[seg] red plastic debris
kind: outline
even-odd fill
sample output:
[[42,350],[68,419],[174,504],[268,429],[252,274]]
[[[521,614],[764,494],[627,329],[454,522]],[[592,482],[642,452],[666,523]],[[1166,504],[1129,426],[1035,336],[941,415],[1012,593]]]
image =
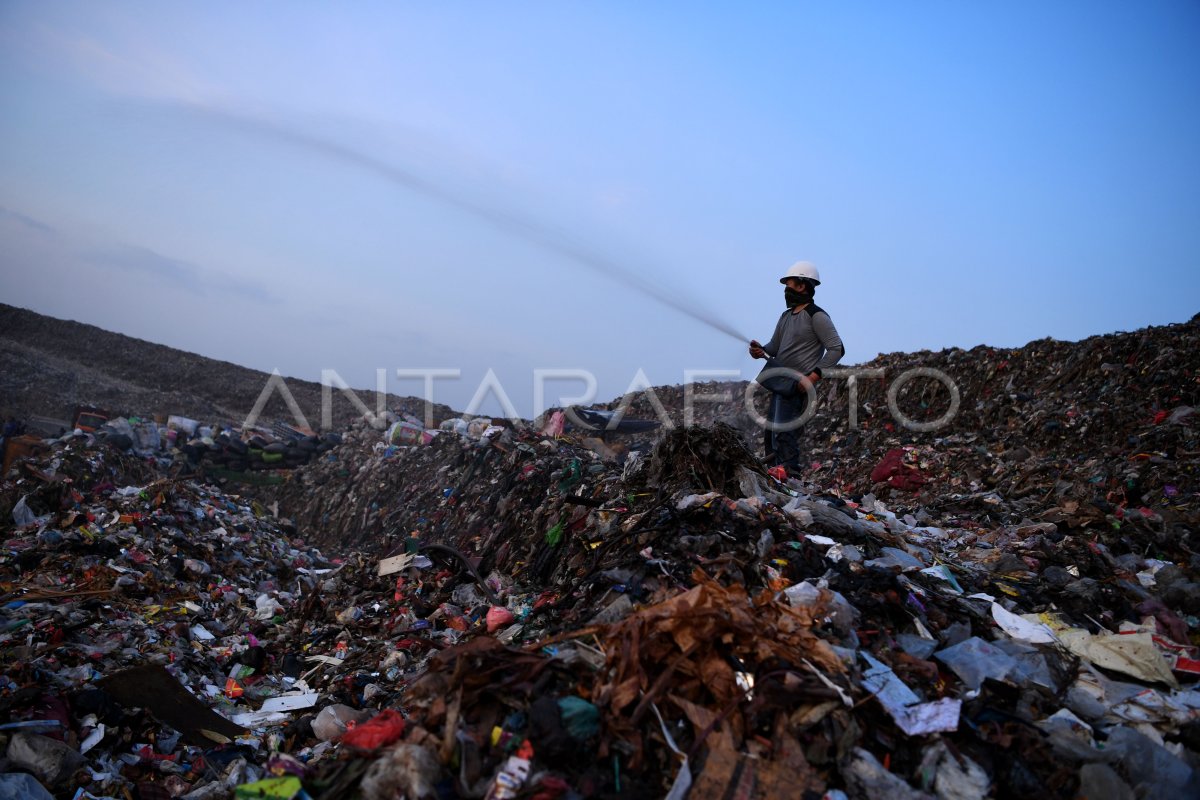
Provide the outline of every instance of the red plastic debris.
[[501,606],[493,606],[487,613],[486,619],[488,632],[493,633],[500,629],[512,623],[516,618],[509,609]]
[[343,745],[365,750],[372,750],[396,741],[403,735],[407,723],[400,714],[392,709],[385,709],[367,722],[358,724],[344,734],[341,740]]
[[914,466],[904,463],[905,450],[897,448],[888,451],[883,458],[873,469],[870,476],[872,483],[886,482],[892,487],[904,490],[915,491],[927,482],[927,478]]

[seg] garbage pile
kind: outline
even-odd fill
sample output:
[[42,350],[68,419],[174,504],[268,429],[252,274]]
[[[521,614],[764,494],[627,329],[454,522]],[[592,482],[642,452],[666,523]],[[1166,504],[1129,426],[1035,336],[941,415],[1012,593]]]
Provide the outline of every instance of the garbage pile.
[[[47,462],[22,465],[2,494],[13,519],[3,568],[7,765],[65,796],[117,797],[334,796],[658,796],[982,796],[1136,791],[1145,796],[1194,791],[1200,712],[1193,638],[1200,621],[1171,590],[1188,584],[1195,566],[1112,552],[1094,540],[1043,522],[983,532],[897,516],[870,494],[856,502],[814,495],[766,476],[733,429],[675,429],[631,472],[568,449],[528,495],[509,491],[516,504],[540,494],[566,518],[524,509],[537,545],[530,554],[468,535],[434,541],[434,517],[382,558],[355,553],[336,563],[289,537],[260,505],[188,481],[156,479],[151,466],[107,449],[57,448]],[[460,503],[484,502],[470,487],[496,478],[477,444],[448,439],[410,453],[426,459],[457,446],[464,454]],[[557,467],[569,455],[579,471]]]
[[396,445],[392,434],[384,435],[363,420],[342,435],[342,442],[305,469],[295,471],[286,484],[263,491],[264,502],[277,502],[282,512],[300,529],[308,532],[313,541],[334,551],[356,549],[381,554],[416,530],[437,541],[478,552],[489,552],[502,570],[535,559],[539,540],[529,532],[560,533],[577,527],[590,509],[601,504],[588,494],[621,479],[625,450],[619,442],[611,446],[592,436],[576,439],[559,438],[478,418],[457,427],[411,446]]
[[198,436],[184,443],[181,449],[188,462],[218,476],[229,477],[231,473],[242,473],[253,471],[292,469],[305,465],[340,442],[340,436],[336,431],[319,435],[288,430],[280,436],[256,432],[242,433],[236,430],[208,431],[201,429]]
[[[852,497],[871,492],[907,512],[988,512],[988,521],[1012,523],[1029,516],[1108,528],[1103,519],[1130,520],[1143,532],[1170,541],[1195,529],[1197,426],[1194,410],[1200,406],[1200,314],[1189,322],[1088,338],[1078,343],[1042,340],[1012,350],[987,347],[884,355],[816,383],[817,411],[803,431],[808,481],[840,496]],[[747,383],[707,383],[690,387],[664,386],[612,402],[633,418],[660,418],[660,405],[673,425],[683,424],[686,391],[704,399],[692,404],[692,417],[700,426],[723,422],[738,428],[749,442],[761,436],[761,429],[744,402]],[[905,428],[905,419],[917,425],[945,422],[929,432]],[[954,413],[947,381],[952,382],[960,398]],[[751,408],[761,417],[765,399],[761,391]],[[889,409],[888,391],[893,390],[899,419]],[[852,392],[847,378],[856,375]]]
[[[913,434],[868,415],[854,432],[820,420],[806,434],[818,454],[805,481],[768,472],[745,429],[719,424],[663,429],[654,438],[595,438],[569,429],[467,422],[405,445],[362,423],[280,486],[237,496],[194,480],[165,476],[157,464],[104,445],[69,439],[15,464],[2,483],[0,736],[6,740],[0,790],[24,797],[544,798],[592,797],[783,798],[1183,797],[1200,795],[1200,560],[1197,556],[1196,418],[1178,410],[1195,403],[1194,326],[1173,326],[1178,349],[1156,368],[1177,383],[1150,401],[1092,362],[1098,354],[1125,354],[1126,337],[1104,338],[1058,391],[1041,384],[1020,416],[988,429]],[[1045,445],[1045,424],[1067,402],[1079,418],[1074,447]],[[963,408],[991,420],[989,404],[1013,400],[1009,390],[985,398],[963,377]],[[1064,364],[1053,343],[1033,343],[1037,353],[1004,356],[1011,364]]]
[[319,436],[311,431],[280,423],[270,427],[244,429],[231,425],[205,424],[193,419],[172,415],[164,422],[138,417],[119,417],[107,420],[93,432],[76,431],[64,434],[60,439],[81,439],[105,445],[140,458],[153,459],[163,470],[201,471],[215,478],[228,478],[252,471],[290,470],[307,464],[314,458],[328,451],[341,441],[340,433],[328,432]]

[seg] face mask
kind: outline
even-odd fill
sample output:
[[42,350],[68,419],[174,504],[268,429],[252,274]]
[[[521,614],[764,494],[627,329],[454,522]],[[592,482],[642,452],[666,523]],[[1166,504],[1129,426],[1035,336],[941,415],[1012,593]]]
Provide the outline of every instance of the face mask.
[[784,295],[786,304],[789,309],[812,301],[812,293],[807,291],[803,292],[794,289],[790,287],[785,287]]

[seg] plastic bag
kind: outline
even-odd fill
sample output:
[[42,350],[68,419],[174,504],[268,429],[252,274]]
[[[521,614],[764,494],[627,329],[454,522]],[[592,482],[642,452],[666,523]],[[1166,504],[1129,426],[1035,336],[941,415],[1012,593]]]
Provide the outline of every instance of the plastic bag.
[[14,523],[17,527],[22,527],[33,524],[37,521],[37,517],[28,506],[26,501],[26,497],[23,495],[14,508],[12,512]]
[[499,606],[495,606],[490,608],[486,615],[487,629],[489,633],[493,633],[500,629],[512,623],[516,619],[511,611],[505,607]]
[[406,723],[399,713],[392,709],[384,709],[378,715],[366,722],[349,729],[342,737],[342,744],[361,749],[372,750],[391,743],[397,740],[403,735]]
[[314,736],[322,741],[329,741],[336,740],[344,735],[350,727],[351,722],[357,724],[359,720],[364,718],[371,712],[357,710],[343,704],[335,704],[323,708],[317,715],[312,724]]
[[998,647],[977,637],[972,637],[964,641],[934,654],[935,658],[947,665],[969,689],[979,689],[986,677],[1002,681],[1017,665],[1016,660]]
[[54,800],[54,796],[40,784],[33,775],[24,773],[12,773],[0,775],[0,797],[8,798],[12,800]]
[[256,600],[256,607],[255,618],[260,621],[269,621],[275,614],[284,611],[283,606],[275,599],[266,594],[260,594]]
[[587,741],[599,733],[600,727],[600,718],[599,709],[591,703],[579,697],[571,695],[559,698],[558,703],[562,723],[571,737],[579,741]]

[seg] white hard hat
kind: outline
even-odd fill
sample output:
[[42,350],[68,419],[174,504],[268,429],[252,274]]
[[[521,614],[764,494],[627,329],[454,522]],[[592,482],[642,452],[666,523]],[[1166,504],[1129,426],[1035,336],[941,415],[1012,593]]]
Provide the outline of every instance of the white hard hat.
[[790,267],[784,277],[780,278],[780,283],[785,283],[788,278],[796,278],[810,281],[815,285],[820,285],[819,273],[815,265],[810,262],[804,261],[798,261]]

